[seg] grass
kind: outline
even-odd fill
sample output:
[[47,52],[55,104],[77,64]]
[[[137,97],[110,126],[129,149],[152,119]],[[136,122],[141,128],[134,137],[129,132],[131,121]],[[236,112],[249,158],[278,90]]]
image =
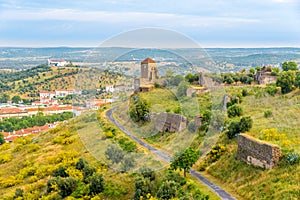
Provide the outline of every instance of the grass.
[[[274,169],[268,170],[264,170],[260,168],[249,165],[241,161],[236,160],[235,156],[237,148],[237,139],[230,140],[223,134],[217,142],[227,146],[227,152],[216,162],[210,165],[204,173],[215,178],[219,182],[222,187],[228,188],[228,191],[233,191],[243,199],[299,199],[300,193],[299,180],[299,176],[300,165],[287,165],[282,159]],[[298,91],[294,91],[293,93],[283,96],[282,95],[270,96],[264,94],[257,96],[254,94],[243,98],[241,105],[244,112],[243,116],[250,116],[253,120],[253,128],[247,134],[251,135],[257,138],[264,139],[262,130],[271,128],[275,128],[278,132],[286,135],[286,139],[282,140],[270,141],[269,142],[277,144],[282,148],[284,152],[290,150],[294,150],[299,153],[299,134],[300,129],[299,110],[299,101],[300,97]],[[226,88],[229,94],[237,94],[241,88]],[[271,110],[272,116],[267,118],[263,115],[266,110]],[[249,90],[253,92],[250,86]]]

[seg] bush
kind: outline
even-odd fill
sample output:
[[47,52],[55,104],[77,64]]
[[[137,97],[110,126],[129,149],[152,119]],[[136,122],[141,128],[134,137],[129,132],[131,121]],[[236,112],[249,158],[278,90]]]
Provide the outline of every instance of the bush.
[[150,180],[151,181],[155,180],[155,172],[150,168],[143,166],[145,167],[140,168],[140,172],[144,178],[149,178]]
[[28,144],[27,147],[27,153],[31,153],[36,151],[40,149],[41,147],[39,145],[35,144]]
[[104,179],[102,174],[94,174],[90,179],[90,187],[89,185],[90,193],[93,195],[95,195],[102,192],[104,189]]
[[171,199],[175,197],[176,197],[177,189],[178,191],[179,187],[178,183],[177,183],[173,181],[165,181],[160,187],[157,193],[157,197],[163,199]]
[[57,177],[67,177],[70,175],[66,172],[67,168],[64,166],[59,166],[57,169],[53,170],[52,176]]
[[0,164],[3,164],[11,161],[12,159],[12,155],[10,154],[4,154],[0,155]]
[[267,118],[271,117],[273,115],[271,110],[266,110],[264,113],[264,117]]
[[267,88],[266,86],[265,90],[269,95],[274,96],[278,91],[278,87],[277,89],[276,85],[269,85],[271,84],[267,85]]
[[253,121],[251,117],[249,116],[245,116],[247,117],[242,117],[239,124],[240,126],[240,132],[243,133],[250,130],[251,129],[253,125]]
[[243,110],[242,110],[241,106],[240,106],[236,104],[235,104],[231,106],[230,106],[227,111],[228,115],[228,117],[232,117],[241,116],[243,114]]
[[83,181],[86,183],[88,183],[91,176],[95,173],[96,173],[96,169],[95,168],[88,165],[84,167],[82,171],[83,173]]
[[65,178],[58,178],[57,181],[57,186],[59,190],[59,193],[63,198],[68,196],[73,193],[72,192],[76,190],[77,184],[77,180],[72,177],[69,177]]
[[75,140],[74,138],[66,138],[62,140],[62,144],[64,145],[68,145],[73,143]]
[[289,152],[285,155],[285,159],[287,163],[291,165],[298,164],[299,162],[299,154],[294,152]]
[[14,198],[23,197],[24,191],[24,190],[20,188],[16,188]]
[[79,158],[78,162],[75,164],[76,168],[76,169],[81,170],[88,165],[88,162],[82,158]]
[[220,144],[218,144],[214,146],[208,154],[208,158],[207,158],[210,163],[217,161],[226,151],[226,147]]

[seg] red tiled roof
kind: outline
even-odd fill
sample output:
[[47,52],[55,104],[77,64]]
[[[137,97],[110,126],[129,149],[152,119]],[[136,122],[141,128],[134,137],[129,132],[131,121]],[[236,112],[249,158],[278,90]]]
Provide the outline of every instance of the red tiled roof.
[[18,108],[3,108],[1,109],[0,110],[0,114],[14,114],[21,113],[25,113],[27,112]]
[[149,58],[147,58],[140,63],[142,64],[155,63],[156,63],[154,60],[148,57]]

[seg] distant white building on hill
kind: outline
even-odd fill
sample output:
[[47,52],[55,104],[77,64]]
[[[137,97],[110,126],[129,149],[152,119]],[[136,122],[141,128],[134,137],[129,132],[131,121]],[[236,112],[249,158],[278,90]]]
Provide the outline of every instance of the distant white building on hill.
[[71,63],[63,59],[60,60],[48,59],[48,66],[53,66],[62,67],[67,65]]

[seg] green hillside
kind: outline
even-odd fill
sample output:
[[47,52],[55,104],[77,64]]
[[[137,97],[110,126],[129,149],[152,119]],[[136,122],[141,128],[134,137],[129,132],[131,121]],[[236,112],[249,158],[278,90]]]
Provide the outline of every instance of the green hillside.
[[[140,196],[144,196],[144,199],[160,199],[158,193],[164,192],[164,187],[173,187],[174,197],[206,199],[219,199],[214,193],[191,177],[184,178],[177,173],[170,173],[166,168],[162,168],[153,172],[149,171],[143,173],[114,170],[108,166],[112,166],[111,161],[107,159],[102,145],[109,142],[119,146],[125,152],[133,152],[148,155],[147,150],[137,145],[125,136],[125,134],[117,129],[104,118],[106,109],[102,109],[98,111],[87,113],[38,136],[34,136],[18,138],[12,143],[7,143],[0,146],[0,199],[7,199],[106,199],[140,199]],[[92,145],[92,147],[87,145],[87,142]],[[142,189],[138,190],[141,183]],[[101,127],[100,131],[95,127]],[[153,177],[149,179],[146,177]]]

